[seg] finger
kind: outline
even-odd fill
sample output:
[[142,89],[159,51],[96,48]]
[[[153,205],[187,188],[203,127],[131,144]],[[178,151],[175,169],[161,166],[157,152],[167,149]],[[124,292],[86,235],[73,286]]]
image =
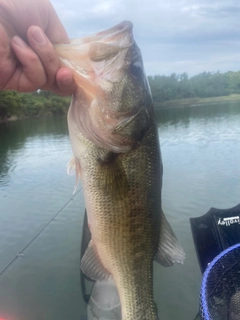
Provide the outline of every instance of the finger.
[[11,47],[9,43],[9,38],[6,31],[0,22],[0,40],[1,38],[0,45],[0,90],[4,89],[4,88],[8,82],[12,75],[16,67],[16,61],[14,61],[14,54],[11,49]]
[[60,68],[56,76],[56,79],[57,85],[61,95],[69,95],[73,94],[76,90],[76,86],[77,87],[74,79],[72,70],[71,70],[67,68]]
[[44,33],[39,27],[35,26],[31,26],[28,30],[27,35],[29,43],[31,47],[36,53],[39,57],[45,70],[47,77],[47,85],[50,89],[56,85],[56,74],[60,67],[60,61],[58,56],[56,52],[53,47],[53,46]]
[[60,68],[60,61],[58,56],[53,46],[44,33],[38,26],[33,26],[28,29],[28,39],[30,44],[32,48],[38,55],[42,63],[44,68],[47,75],[47,82],[42,89],[47,89],[52,91],[60,95],[70,95],[75,92],[76,88],[75,82],[73,78],[73,74],[71,70],[67,68]]
[[19,37],[15,36],[11,41],[11,45],[16,55],[16,56],[20,63],[13,74],[6,87],[6,89],[13,89],[24,92],[28,92],[37,90],[41,87],[46,83],[47,79],[44,68],[43,68],[40,60],[37,54]]

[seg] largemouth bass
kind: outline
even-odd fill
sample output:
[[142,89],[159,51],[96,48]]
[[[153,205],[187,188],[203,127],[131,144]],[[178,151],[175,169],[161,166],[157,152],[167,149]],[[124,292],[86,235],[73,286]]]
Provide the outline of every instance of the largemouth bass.
[[134,41],[131,22],[123,22],[113,28],[79,40],[74,40],[68,45],[55,46],[63,64],[73,69],[78,86],[78,91],[73,97],[68,114],[68,125],[71,143],[74,156],[69,165],[69,170],[75,169],[82,182],[88,218],[88,223],[92,238],[81,263],[81,268],[86,275],[95,280],[102,280],[112,277],[117,288],[121,304],[122,320],[157,320],[157,313],[153,295],[153,259],[165,266],[171,265],[175,262],[183,262],[184,253],[162,211],[161,197],[162,179],[162,166],[158,135],[155,123],[153,105],[149,86],[144,71],[140,50]]

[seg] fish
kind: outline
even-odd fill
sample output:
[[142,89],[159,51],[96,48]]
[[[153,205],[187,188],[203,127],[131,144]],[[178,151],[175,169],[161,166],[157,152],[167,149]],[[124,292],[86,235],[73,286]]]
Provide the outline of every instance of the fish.
[[240,298],[240,292],[239,290],[235,290],[237,291],[231,296],[229,304],[229,320],[235,320],[240,319],[240,304],[239,306]]
[[61,60],[62,65],[72,69],[78,88],[72,99],[68,114],[68,127],[73,156],[68,165],[68,172],[76,171],[76,180],[81,179],[91,236],[91,240],[81,262],[81,269],[90,278],[97,281],[106,281],[112,278],[117,290],[121,305],[121,315],[123,320],[157,320],[158,316],[153,294],[153,260],[164,266],[169,266],[176,262],[183,263],[185,254],[163,212],[161,196],[163,169],[157,127],[155,121],[153,102],[147,78],[145,74],[141,52],[133,37],[133,24],[128,21],[124,21],[116,26],[96,34],[73,40],[68,44],[55,45],[55,48]]

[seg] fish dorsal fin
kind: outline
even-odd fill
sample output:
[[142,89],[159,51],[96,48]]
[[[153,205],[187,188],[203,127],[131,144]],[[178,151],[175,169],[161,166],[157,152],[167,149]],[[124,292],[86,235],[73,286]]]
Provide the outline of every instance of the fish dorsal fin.
[[75,172],[76,176],[76,181],[74,190],[73,195],[76,192],[78,184],[79,178],[80,176],[81,178],[81,169],[79,161],[73,156],[70,160],[67,165],[67,174],[69,175],[73,175]]
[[104,280],[108,279],[110,275],[109,273],[103,266],[98,258],[93,246],[92,239],[89,243],[88,247],[85,252],[81,261],[81,269],[84,274],[88,277],[94,280]]
[[155,258],[155,261],[166,267],[173,265],[175,262],[179,263],[183,263],[185,258],[185,254],[172,229],[165,216],[163,212],[161,214],[161,223],[160,236],[157,254]]

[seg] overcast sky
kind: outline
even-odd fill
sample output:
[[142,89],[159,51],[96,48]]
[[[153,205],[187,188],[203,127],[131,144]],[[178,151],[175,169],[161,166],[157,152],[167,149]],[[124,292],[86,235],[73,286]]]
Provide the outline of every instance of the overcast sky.
[[191,76],[206,71],[218,71],[223,72],[240,70],[240,0],[143,0],[51,0],[71,39],[95,33],[113,26],[124,20],[131,20],[134,25],[134,37],[142,52],[145,68],[147,75],[179,73],[187,72]]

